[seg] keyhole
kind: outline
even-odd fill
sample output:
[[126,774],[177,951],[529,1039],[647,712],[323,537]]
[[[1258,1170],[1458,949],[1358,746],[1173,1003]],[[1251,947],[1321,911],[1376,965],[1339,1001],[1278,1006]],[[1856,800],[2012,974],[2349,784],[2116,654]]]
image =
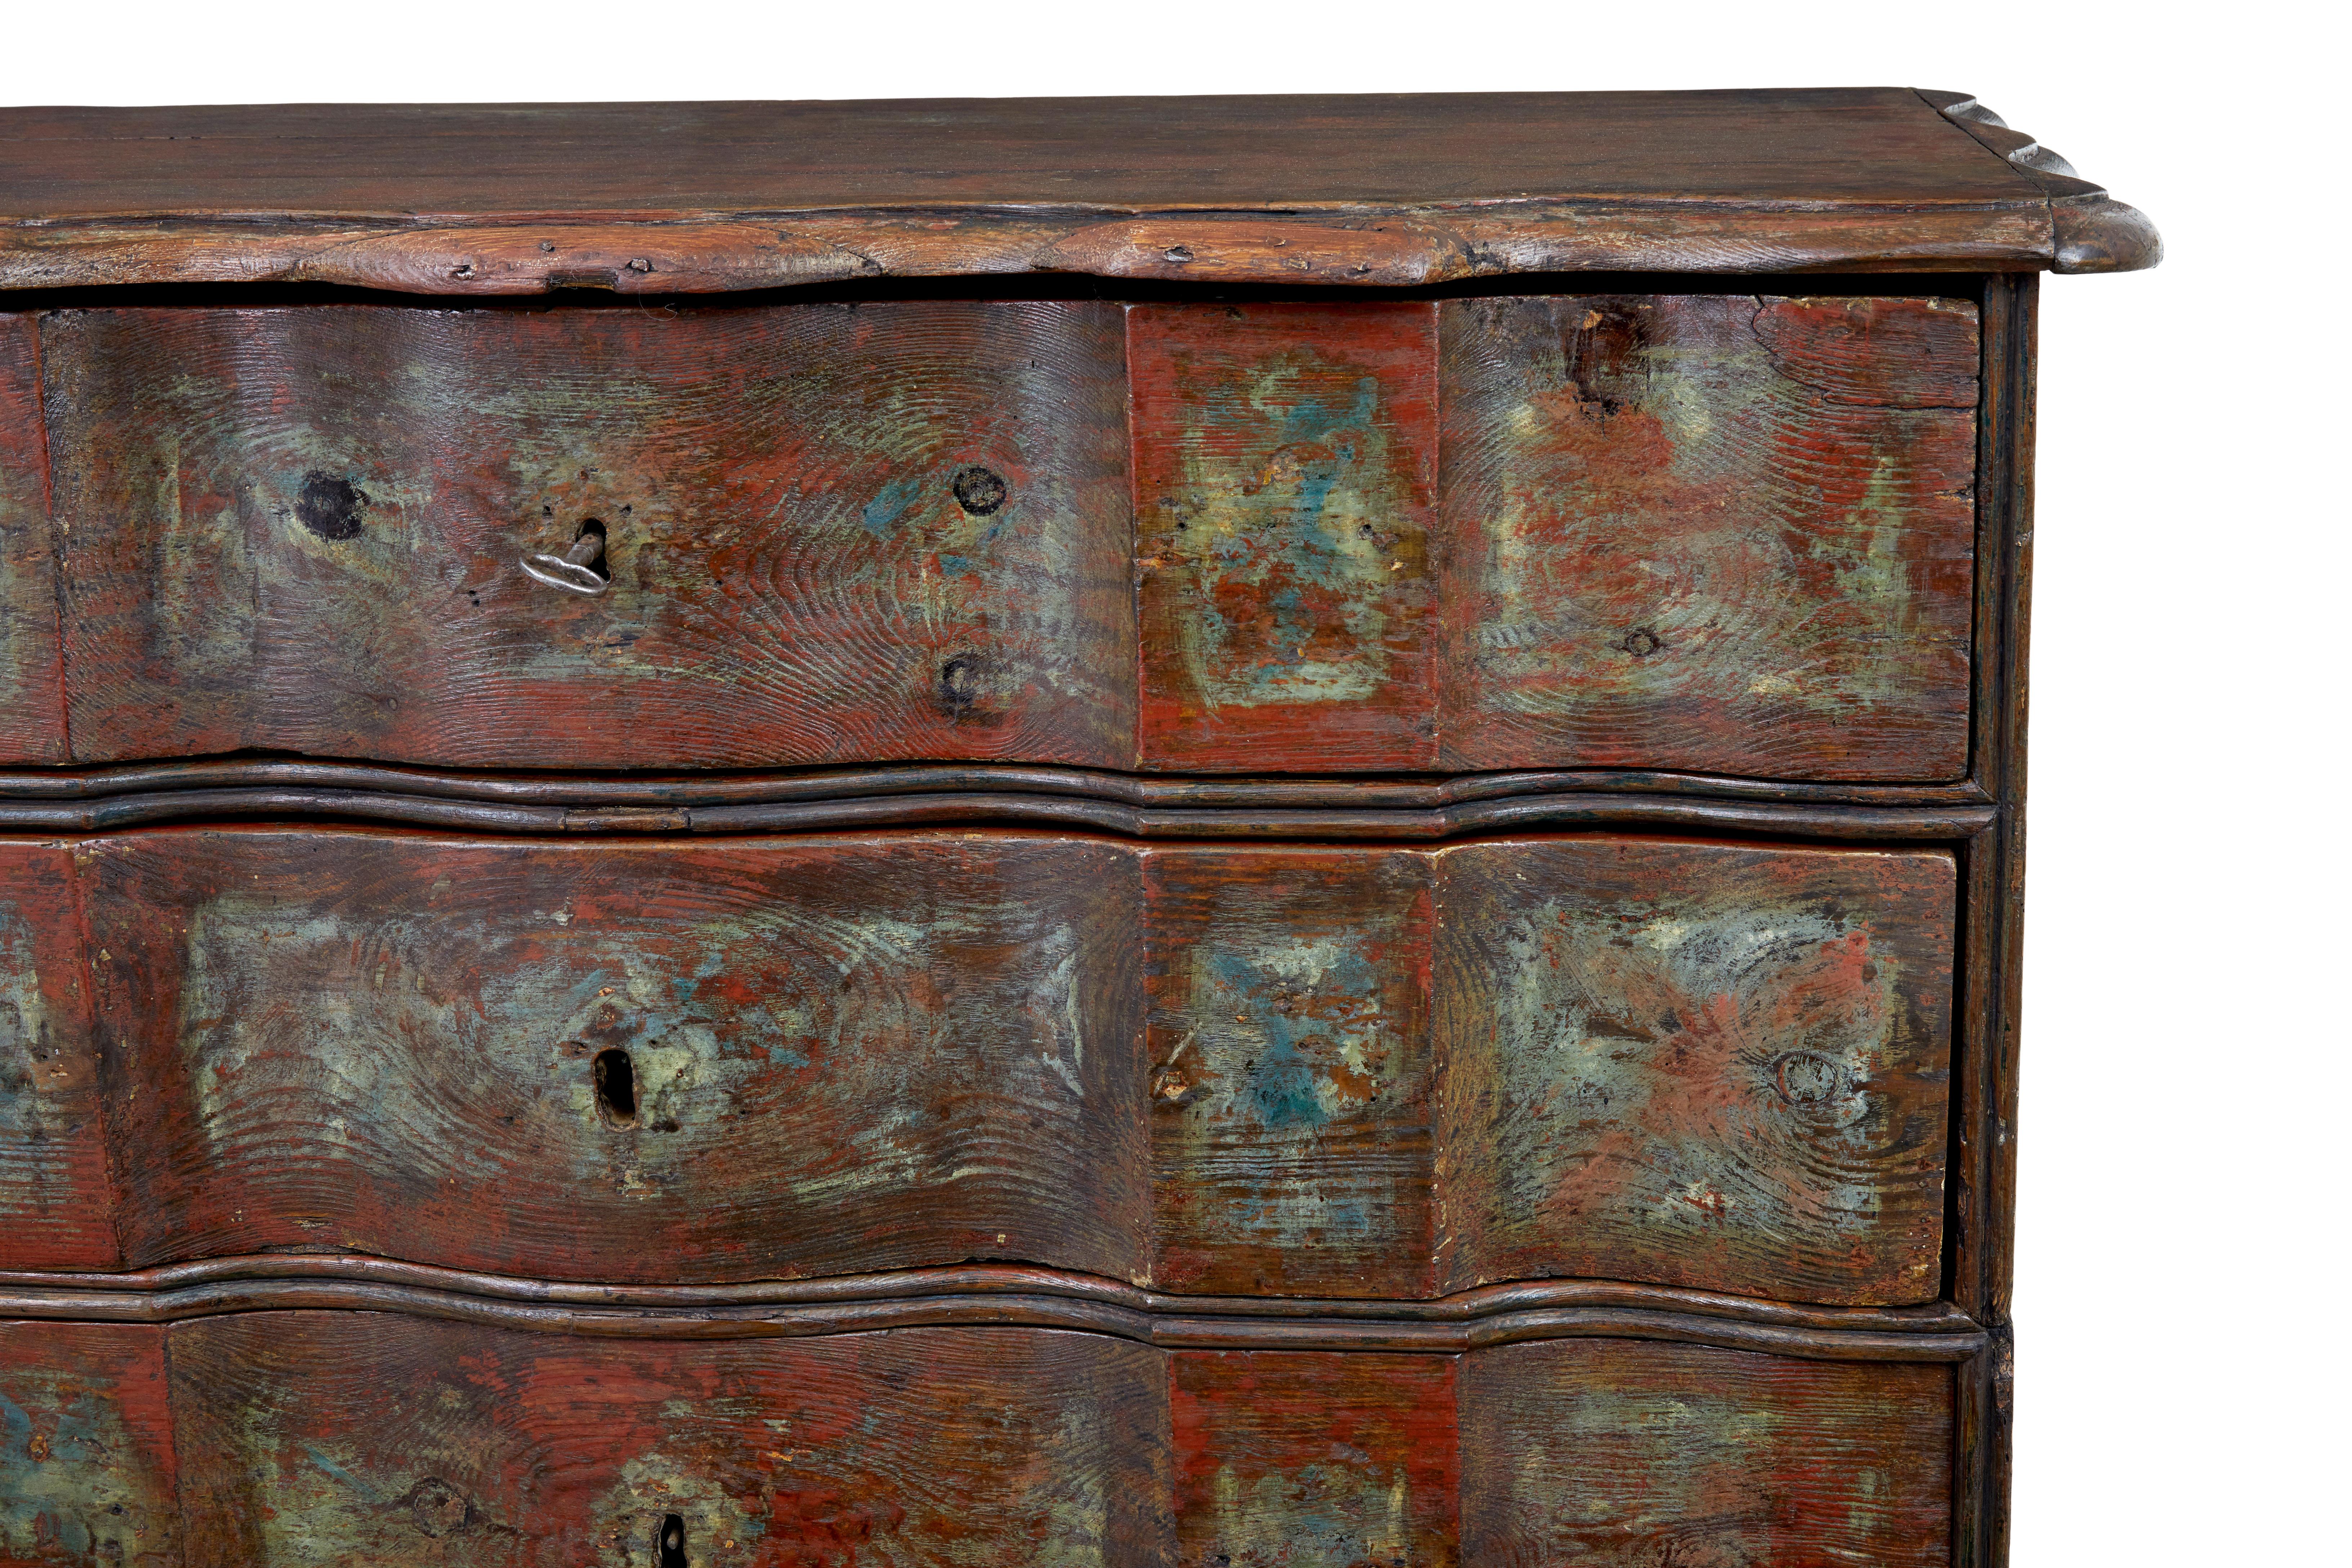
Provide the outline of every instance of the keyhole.
[[688,1559],[686,1554],[684,1521],[680,1515],[673,1513],[666,1516],[661,1526],[658,1542],[658,1568],[688,1568]]
[[583,521],[576,537],[571,554],[572,559],[609,583],[611,575],[606,560],[605,550],[607,536],[606,525],[599,519],[590,518]]
[[606,1121],[615,1126],[635,1126],[636,1118],[636,1091],[633,1062],[626,1049],[610,1047],[597,1052],[591,1064],[597,1106]]

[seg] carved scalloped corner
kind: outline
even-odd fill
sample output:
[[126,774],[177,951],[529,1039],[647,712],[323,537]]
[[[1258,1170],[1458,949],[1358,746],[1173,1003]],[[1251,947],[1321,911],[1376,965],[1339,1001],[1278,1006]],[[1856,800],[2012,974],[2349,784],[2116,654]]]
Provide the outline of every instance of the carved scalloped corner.
[[2054,248],[2053,271],[2062,274],[2088,274],[2140,270],[2158,266],[2163,255],[2162,240],[2152,222],[2137,209],[2102,195],[2059,198],[2052,201]]
[[2138,210],[2111,198],[2104,188],[2081,178],[2064,158],[2031,137],[2008,127],[2000,116],[1971,96],[1915,89],[1915,92],[1938,113],[2018,169],[2049,196],[2053,227],[2053,270],[2063,275],[2139,270],[2156,266],[2162,258],[2162,242],[2152,222]]

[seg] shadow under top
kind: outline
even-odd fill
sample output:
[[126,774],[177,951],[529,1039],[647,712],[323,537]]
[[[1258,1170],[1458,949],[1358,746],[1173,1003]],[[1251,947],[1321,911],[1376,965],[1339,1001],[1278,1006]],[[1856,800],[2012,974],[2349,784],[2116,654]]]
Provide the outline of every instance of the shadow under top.
[[1737,273],[1811,270],[2128,270],[2155,264],[2159,245],[2149,223],[1962,94],[1876,88],[1743,91],[453,106],[346,105],[0,110],[0,289],[195,282],[317,282],[458,296],[593,288],[636,293],[703,292],[863,279],[1043,271],[1217,283],[1420,285],[1496,275],[1602,269]]

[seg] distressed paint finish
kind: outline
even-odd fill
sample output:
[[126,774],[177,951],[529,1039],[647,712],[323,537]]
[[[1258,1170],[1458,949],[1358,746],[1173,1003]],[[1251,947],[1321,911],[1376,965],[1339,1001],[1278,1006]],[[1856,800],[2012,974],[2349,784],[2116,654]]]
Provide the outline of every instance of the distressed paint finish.
[[1949,1562],[1953,1374],[1946,1366],[1802,1361],[1707,1347],[1612,1340],[1566,1340],[1485,1350],[1467,1358],[1463,1403],[1463,1560],[1473,1565],[1590,1563],[1599,1568],[1767,1568],[1866,1563],[1875,1568],[1939,1568]]
[[1175,1353],[1171,1400],[1178,1540],[1181,1563],[1229,1568],[1450,1568],[1458,1562],[1458,1503],[1462,1473],[1456,1431],[1457,1356],[1315,1352]]
[[[1864,782],[1956,777],[1966,764],[1978,325],[1973,306],[1927,298],[1598,297],[1130,308],[1074,302],[947,301],[665,310],[132,309],[54,312],[40,334],[79,761],[263,749],[467,767],[744,766],[939,758],[1224,772],[1627,766]],[[0,746],[61,758],[46,549],[38,545],[38,413],[26,384],[0,417],[0,591],[19,596],[16,702],[0,690]],[[577,598],[525,578],[517,558],[566,548],[590,518],[604,527],[608,592]],[[30,329],[6,317],[24,352],[0,354],[0,416],[33,368]]]
[[[1045,837],[906,835],[687,844],[485,842],[372,833],[266,830],[152,833],[97,844],[89,896],[109,1063],[110,1129],[129,1266],[287,1247],[351,1250],[521,1276],[656,1282],[782,1278],[995,1258],[1026,1259],[1139,1282],[1147,1276],[1149,1195],[1133,856],[1118,846]],[[596,1063],[615,1049],[630,1058],[635,1116],[597,1097]]]
[[165,1330],[152,1325],[0,1321],[0,1563],[10,1568],[178,1568],[182,1562],[175,1497],[175,1452],[166,1383]]
[[1979,352],[1976,307],[1944,299],[1660,296],[1470,299],[1444,304],[1446,767],[1620,766],[1853,781],[1956,778],[1967,766]]
[[89,1014],[85,958],[72,849],[61,843],[0,840],[0,1269],[106,1269],[118,1264],[100,1111],[100,1059]]
[[1434,607],[1431,542],[1437,484],[1436,311],[1428,303],[1135,306],[1129,311],[1142,667],[1140,764],[1209,771],[1429,768],[1437,757],[1432,676]]
[[655,1534],[676,1514],[694,1568],[981,1568],[1014,1562],[1055,1568],[1154,1568],[1170,1563],[1167,1377],[1160,1352],[1107,1337],[1043,1330],[928,1330],[731,1342],[593,1341],[363,1313],[294,1312],[212,1320],[174,1329],[172,1384],[181,1434],[191,1568],[310,1568],[359,1562],[385,1568],[646,1568],[659,1563]]
[[[229,828],[133,832],[74,846],[98,976],[100,1074],[116,1212],[87,1132],[68,1171],[47,1142],[19,1137],[16,1170],[83,1172],[31,1256],[47,1266],[131,1267],[285,1247],[355,1251],[522,1276],[658,1283],[790,1278],[992,1258],[1032,1261],[1190,1293],[1423,1298],[1514,1278],[1602,1277],[1855,1306],[1930,1300],[1939,1283],[1954,879],[1949,856],[1591,837],[1496,840],[1434,849],[1151,847],[1066,835],[911,831],[772,839],[484,841],[369,831]],[[25,912],[29,951],[76,952],[73,900],[60,889]],[[634,1113],[598,1100],[596,1061],[615,1049],[630,1059]]]
[[45,763],[68,761],[62,705],[58,621],[49,519],[37,318],[29,313],[0,313],[0,762]]
[[11,1563],[265,1568],[364,1563],[395,1568],[646,1568],[671,1516],[697,1568],[851,1568],[855,1564],[1414,1568],[1563,1562],[1739,1568],[1853,1562],[1924,1568],[1948,1562],[1954,1371],[1943,1364],[1815,1361],[1664,1342],[1579,1338],[1488,1347],[1463,1354],[1165,1351],[1104,1335],[1031,1328],[919,1328],[789,1339],[590,1339],[373,1311],[236,1313],[171,1326],[0,1322],[0,1559]]
[[1909,1303],[1934,1300],[1939,1284],[1948,1110],[1955,864],[1943,851],[1799,850],[1688,843],[1597,839],[1499,842],[1442,852],[1435,1012],[1441,1048],[1438,1181],[1446,1201],[1441,1270],[1450,1289],[1547,1274],[1616,1278],[1825,1303]]
[[[1133,658],[1121,320],[1117,306],[1082,302],[915,301],[756,309],[415,310],[341,305],[255,310],[107,309],[50,315],[43,329],[79,760],[271,750],[484,767],[710,766],[989,757],[1121,766],[1132,749]],[[605,526],[608,592],[578,597],[525,577],[520,557],[566,549],[591,518]]]
[[1335,1296],[1423,1296],[1431,1290],[1432,1218],[1427,985],[1432,906],[1426,855],[1379,848],[1300,851],[1223,847],[1145,850],[1158,1282],[1172,1290]]

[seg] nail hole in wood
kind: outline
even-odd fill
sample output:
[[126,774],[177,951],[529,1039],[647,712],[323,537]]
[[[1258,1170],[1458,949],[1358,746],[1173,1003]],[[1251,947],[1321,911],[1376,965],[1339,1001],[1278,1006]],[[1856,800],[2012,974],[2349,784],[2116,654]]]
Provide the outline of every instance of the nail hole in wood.
[[985,694],[985,663],[978,655],[963,654],[946,660],[940,668],[936,700],[939,710],[950,719],[961,721],[974,710]]
[[688,1568],[685,1542],[685,1527],[682,1516],[673,1513],[664,1517],[659,1534],[657,1563],[659,1568]]
[[609,1047],[596,1053],[591,1064],[597,1107],[606,1121],[614,1126],[635,1127],[637,1116],[636,1088],[633,1062],[626,1049]]
[[1008,486],[1002,475],[986,467],[968,466],[958,470],[951,478],[951,490],[961,508],[968,514],[981,516],[992,515],[1003,506],[1008,495]]
[[310,532],[321,539],[340,541],[357,537],[362,529],[362,513],[369,503],[368,497],[347,478],[316,470],[307,473],[294,509],[297,519]]

